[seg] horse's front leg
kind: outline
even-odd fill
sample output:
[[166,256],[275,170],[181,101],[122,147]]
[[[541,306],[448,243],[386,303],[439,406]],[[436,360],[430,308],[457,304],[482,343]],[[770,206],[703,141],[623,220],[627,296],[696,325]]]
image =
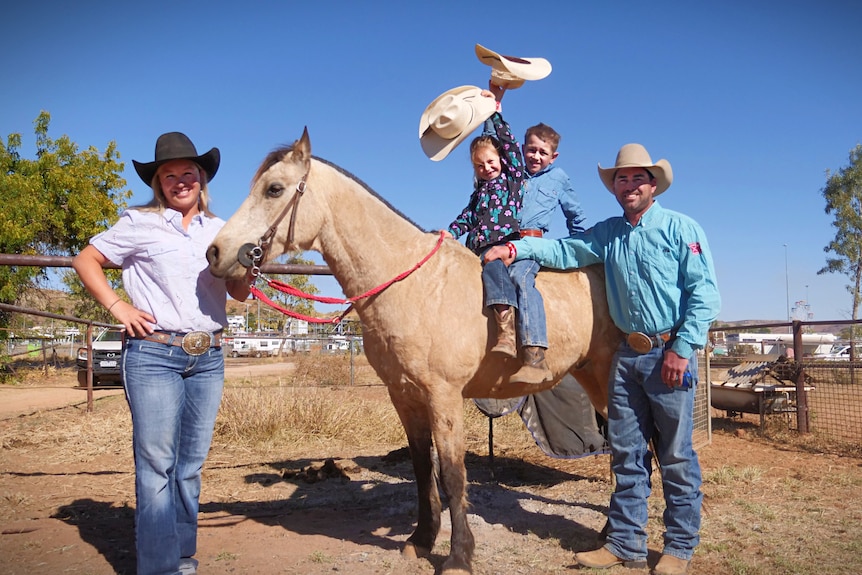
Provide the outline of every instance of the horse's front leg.
[[450,554],[443,567],[443,575],[472,574],[472,559],[475,545],[473,535],[469,527],[467,517],[468,504],[466,494],[466,483],[463,400],[459,390],[442,385],[438,392],[432,395],[430,408],[433,437],[439,460],[441,484],[449,502],[452,531]]
[[418,506],[417,527],[405,544],[402,553],[407,559],[430,555],[436,540],[440,526],[441,504],[436,482],[431,458],[432,440],[430,418],[430,412],[426,403],[394,387],[390,387],[389,392],[394,406],[405,429],[416,480],[418,496]]

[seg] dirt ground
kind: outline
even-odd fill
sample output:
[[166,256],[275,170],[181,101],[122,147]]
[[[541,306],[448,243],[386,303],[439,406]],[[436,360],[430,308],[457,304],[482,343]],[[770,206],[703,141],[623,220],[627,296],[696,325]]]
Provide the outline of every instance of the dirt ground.
[[[356,452],[337,445],[284,445],[265,453],[230,445],[215,444],[204,471],[198,554],[200,574],[438,574],[448,550],[448,515],[444,513],[442,533],[430,558],[403,560],[398,550],[413,528],[416,502],[411,466],[400,445],[382,445]],[[95,414],[85,416],[86,392],[73,388],[74,373],[57,373],[26,386],[0,386],[0,574],[134,574],[134,479],[130,440],[105,442],[109,427],[128,425],[128,412],[120,390],[95,391]],[[740,420],[714,419],[713,443],[700,449],[706,506],[702,538],[689,573],[738,575],[852,573],[862,572],[862,459],[809,452],[805,448],[762,438],[754,419]],[[566,460],[547,458],[537,447],[523,448],[497,444],[493,478],[484,437],[476,437],[467,458],[471,525],[476,541],[474,574],[567,574],[578,570],[572,555],[595,547],[612,488],[606,455]],[[655,564],[661,549],[661,486],[656,475],[650,504],[650,566]],[[293,473],[330,458],[335,462],[334,476],[312,482]],[[285,366],[244,364],[229,367],[228,380]],[[363,396],[388,401],[384,387],[362,388]],[[610,575],[649,572],[618,567],[605,571]],[[341,389],[346,402],[358,390]],[[34,439],[49,434],[53,442]]]

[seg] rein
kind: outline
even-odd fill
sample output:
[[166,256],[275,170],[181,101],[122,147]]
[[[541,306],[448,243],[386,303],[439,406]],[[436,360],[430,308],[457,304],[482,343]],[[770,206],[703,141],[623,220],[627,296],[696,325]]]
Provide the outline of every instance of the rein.
[[257,299],[288,316],[314,323],[339,323],[353,308],[353,304],[359,300],[379,294],[393,284],[404,279],[422,266],[439,250],[445,236],[442,231],[433,249],[420,261],[411,268],[386,282],[369,290],[362,294],[346,299],[317,296],[303,292],[283,282],[263,277],[270,287],[293,296],[329,304],[351,304],[340,316],[333,318],[317,318],[303,315],[288,309],[273,301],[254,285],[256,278],[262,276],[260,267],[263,263],[279,226],[290,208],[294,208],[290,216],[287,246],[293,245],[295,223],[299,202],[307,188],[307,180],[311,166],[298,183],[294,195],[271,225],[259,239],[257,244],[247,243],[241,246],[237,255],[238,262],[245,267],[251,269],[252,282],[249,287],[251,294]]
[[411,268],[389,280],[359,295],[344,299],[309,294],[278,280],[263,277],[269,286],[276,290],[292,296],[329,304],[351,304],[340,316],[333,318],[316,318],[303,315],[288,309],[273,301],[264,293],[252,284],[249,289],[253,295],[271,307],[291,317],[315,323],[339,323],[353,308],[357,301],[377,295],[395,283],[404,279],[424,265],[439,249],[445,237],[444,232],[441,232],[436,243],[430,252]]

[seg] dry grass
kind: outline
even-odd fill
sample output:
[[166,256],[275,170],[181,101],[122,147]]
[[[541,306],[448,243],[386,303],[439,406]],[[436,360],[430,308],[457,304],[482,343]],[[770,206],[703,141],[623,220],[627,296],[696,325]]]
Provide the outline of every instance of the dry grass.
[[35,453],[48,452],[52,453],[51,460],[46,462],[51,464],[66,463],[86,463],[106,454],[127,454],[131,452],[131,419],[127,409],[117,407],[118,403],[125,407],[125,399],[119,395],[102,399],[97,404],[96,413],[88,414],[81,408],[68,408],[75,410],[72,417],[50,417],[46,415],[36,417],[18,418],[10,425],[0,428],[0,450],[21,450]]
[[374,401],[355,400],[347,402],[342,393],[334,393],[327,388],[307,387],[244,387],[226,389],[216,425],[216,441],[234,444],[247,445],[282,443],[312,443],[337,441],[355,446],[407,442],[392,405]]

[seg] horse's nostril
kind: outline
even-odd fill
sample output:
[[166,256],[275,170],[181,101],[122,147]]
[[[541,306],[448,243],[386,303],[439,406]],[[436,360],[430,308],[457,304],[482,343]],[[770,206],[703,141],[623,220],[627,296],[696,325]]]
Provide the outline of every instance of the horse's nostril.
[[217,246],[212,245],[207,249],[206,255],[207,261],[211,264],[218,260],[219,254],[219,250]]

